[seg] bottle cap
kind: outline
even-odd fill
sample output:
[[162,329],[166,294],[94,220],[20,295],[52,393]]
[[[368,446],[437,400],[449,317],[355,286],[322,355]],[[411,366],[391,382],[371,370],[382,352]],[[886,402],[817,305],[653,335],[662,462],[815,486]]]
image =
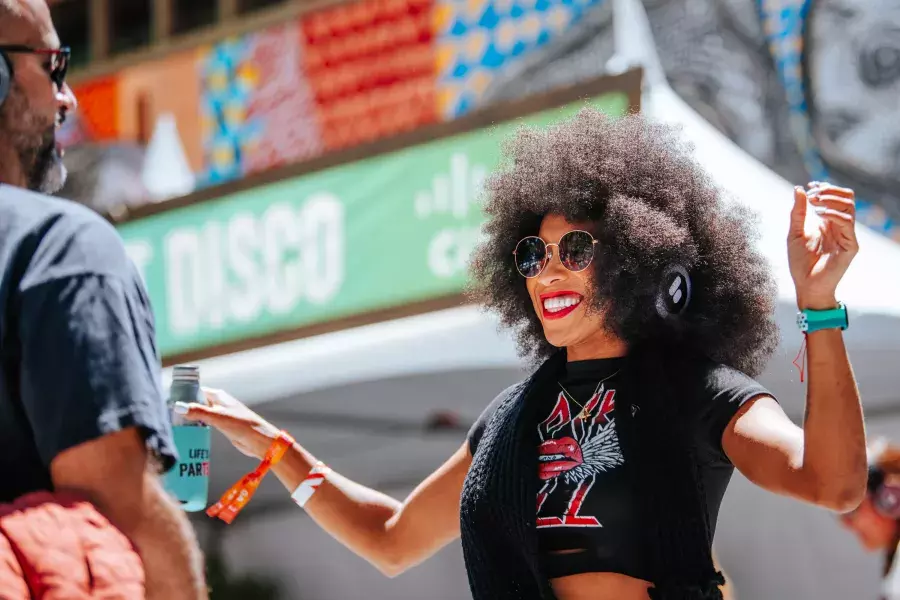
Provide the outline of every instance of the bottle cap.
[[199,366],[195,365],[175,365],[173,368],[173,381],[190,382],[199,382],[200,378],[199,371]]

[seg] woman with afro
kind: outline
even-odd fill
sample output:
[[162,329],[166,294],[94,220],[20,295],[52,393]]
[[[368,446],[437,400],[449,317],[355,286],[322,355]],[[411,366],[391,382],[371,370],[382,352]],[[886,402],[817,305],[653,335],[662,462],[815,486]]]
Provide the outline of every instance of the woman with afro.
[[[856,252],[854,192],[822,183],[796,188],[787,249],[808,346],[808,405],[802,429],[789,420],[773,397],[754,380],[776,348],[775,285],[764,259],[753,247],[751,214],[725,201],[672,129],[633,115],[618,120],[586,107],[576,117],[546,129],[523,129],[506,145],[506,161],[487,182],[485,239],[473,254],[472,295],[518,333],[520,353],[535,364],[532,374],[491,401],[459,450],[401,503],[339,476],[296,443],[274,470],[295,499],[331,535],[391,577],[419,563],[460,535],[474,600],[696,600],[721,598],[722,579],[710,552],[720,503],[735,467],[761,487],[839,512],[851,510],[863,499],[866,486],[866,445],[860,399],[842,337],[847,315],[834,293]],[[224,392],[208,392],[210,406],[181,406],[180,411],[219,428],[242,452],[261,458],[280,431]]]

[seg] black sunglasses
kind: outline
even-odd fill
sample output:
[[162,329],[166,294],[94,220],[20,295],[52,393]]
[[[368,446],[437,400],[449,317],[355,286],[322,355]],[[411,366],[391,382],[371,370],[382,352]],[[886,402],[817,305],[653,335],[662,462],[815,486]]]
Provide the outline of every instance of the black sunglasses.
[[[0,52],[9,54],[13,53],[32,54],[38,55],[51,56],[51,64],[49,72],[49,76],[51,80],[57,87],[57,89],[62,90],[65,80],[69,64],[71,54],[71,50],[68,46],[56,49],[48,48],[33,48],[28,46],[18,45],[0,45]],[[12,63],[9,68],[12,70]]]
[[561,264],[570,271],[577,272],[586,269],[592,262],[594,253],[593,248],[597,242],[589,232],[581,230],[574,230],[568,232],[561,237],[558,243],[547,243],[538,236],[528,236],[519,241],[513,253],[517,270],[524,278],[532,278],[537,276],[541,273],[552,258],[551,246],[557,246]]

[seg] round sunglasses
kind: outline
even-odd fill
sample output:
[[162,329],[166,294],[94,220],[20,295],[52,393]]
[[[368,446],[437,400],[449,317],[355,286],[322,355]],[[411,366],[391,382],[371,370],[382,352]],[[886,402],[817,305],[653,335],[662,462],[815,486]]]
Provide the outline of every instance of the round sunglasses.
[[594,253],[593,249],[597,241],[589,232],[581,230],[574,230],[566,233],[560,238],[558,243],[547,243],[538,236],[528,236],[519,241],[513,253],[515,265],[520,274],[526,278],[532,278],[538,276],[552,259],[552,245],[557,247],[561,264],[570,271],[577,272],[584,270],[592,263]]

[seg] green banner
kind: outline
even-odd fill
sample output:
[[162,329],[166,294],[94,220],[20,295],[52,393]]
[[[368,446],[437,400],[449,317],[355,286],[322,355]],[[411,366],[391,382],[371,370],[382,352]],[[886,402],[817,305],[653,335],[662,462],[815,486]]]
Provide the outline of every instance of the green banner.
[[[483,219],[478,203],[483,178],[499,163],[499,143],[520,121],[513,121],[488,129],[454,136],[387,154],[127,222],[119,227],[129,253],[144,277],[156,315],[158,343],[164,357],[366,312],[457,293],[465,286],[468,255],[478,240]],[[628,110],[628,99],[624,92],[613,92],[591,99],[590,103],[617,117]],[[583,102],[533,114],[521,121],[543,126],[576,113]]]

